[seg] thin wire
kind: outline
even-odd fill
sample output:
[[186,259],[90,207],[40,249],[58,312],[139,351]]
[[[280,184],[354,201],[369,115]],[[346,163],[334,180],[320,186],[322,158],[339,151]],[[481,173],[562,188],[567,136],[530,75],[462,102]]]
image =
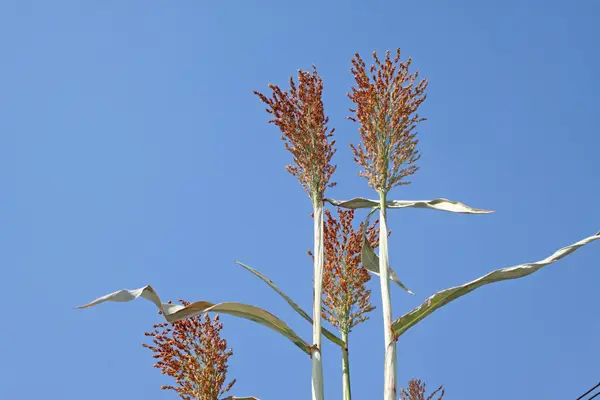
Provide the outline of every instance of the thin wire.
[[589,400],[591,400],[600,395],[600,392],[597,393],[593,396],[588,399]]
[[[597,385],[593,387],[585,393],[576,399],[576,400],[580,400],[584,397],[590,393],[595,389],[600,386],[600,383],[597,384]],[[600,395],[600,393],[599,393],[587,400],[590,400],[599,395]]]

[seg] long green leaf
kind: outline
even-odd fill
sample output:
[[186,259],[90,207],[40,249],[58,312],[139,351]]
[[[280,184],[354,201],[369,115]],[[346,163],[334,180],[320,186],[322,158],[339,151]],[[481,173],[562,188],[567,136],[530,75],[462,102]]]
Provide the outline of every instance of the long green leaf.
[[[366,230],[369,224],[370,217],[379,207],[374,207],[369,213],[365,219],[362,226],[362,237],[361,260],[363,267],[375,275],[380,276],[379,257],[374,251],[367,239],[366,234]],[[396,273],[389,265],[389,279],[393,282],[399,285],[399,286],[410,294],[415,294],[401,282]]]
[[423,304],[397,319],[393,322],[392,327],[395,333],[399,336],[439,308],[464,295],[482,286],[492,283],[507,280],[520,278],[531,274],[546,266],[555,262],[570,254],[581,247],[593,241],[600,239],[600,231],[595,235],[591,236],[569,246],[560,249],[550,256],[540,261],[496,270],[480,278],[461,286],[451,288],[438,292],[425,301]]
[[351,209],[370,208],[376,208],[380,205],[378,201],[360,197],[349,200],[324,199],[331,204],[339,207]]
[[[256,276],[264,282],[270,287],[278,294],[301,316],[311,324],[313,324],[313,320],[301,307],[282,291],[277,287],[273,281],[257,270],[249,266],[238,261],[235,261],[236,263],[244,268]],[[322,328],[322,332],[325,337],[342,348],[346,347],[345,346],[344,342],[338,337],[327,329]]]
[[[474,208],[457,201],[453,201],[443,198],[439,198],[432,200],[417,200],[413,201],[401,200],[390,200],[386,202],[386,208],[425,208],[438,210],[457,213],[476,214],[484,214],[493,213],[493,210],[489,210]],[[359,197],[349,200],[345,200],[325,199],[330,203],[339,207],[354,209],[365,208],[371,208],[379,206],[379,201]]]
[[172,322],[184,319],[199,314],[211,312],[221,313],[235,316],[256,322],[273,330],[281,334],[289,339],[307,354],[311,355],[310,346],[302,339],[282,320],[270,313],[258,307],[234,302],[227,302],[215,304],[207,301],[198,301],[185,306],[174,304],[162,303],[159,297],[153,288],[149,285],[138,289],[132,290],[126,289],[114,292],[99,298],[83,306],[76,307],[79,308],[88,308],[104,302],[126,302],[134,300],[140,297],[144,298],[152,302],[162,313],[167,322]]
[[[380,275],[379,264],[379,257],[374,251],[367,240],[363,238],[363,243],[361,251],[361,260],[364,267],[369,271],[374,274],[378,276]],[[410,294],[414,294],[411,290],[404,285],[399,279],[395,271],[390,267],[388,267],[389,271],[389,279],[398,285]]]

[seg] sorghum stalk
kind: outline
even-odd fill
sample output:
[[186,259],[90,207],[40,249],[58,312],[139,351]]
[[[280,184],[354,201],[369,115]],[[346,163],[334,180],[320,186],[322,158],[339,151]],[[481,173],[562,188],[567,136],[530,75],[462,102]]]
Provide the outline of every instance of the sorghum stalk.
[[323,317],[340,331],[344,345],[342,349],[342,386],[343,400],[351,400],[349,349],[349,335],[353,328],[368,319],[367,314],[374,309],[370,302],[370,292],[365,285],[370,279],[369,273],[361,264],[361,251],[363,240],[367,240],[372,248],[377,248],[377,222],[370,226],[361,224],[357,230],[353,226],[354,210],[348,210],[338,209],[338,220],[329,211],[325,211],[326,221],[324,225],[324,260],[323,283]]
[[350,370],[349,353],[348,333],[342,331],[342,340],[344,343],[344,347],[342,350],[342,378],[343,400],[351,400]]
[[324,389],[322,365],[321,354],[321,321],[322,310],[321,306],[324,250],[323,243],[323,200],[318,200],[313,203],[314,209],[314,288],[313,311],[313,338],[314,346],[312,350],[312,396],[313,400],[324,400]]
[[386,191],[380,191],[380,221],[379,250],[379,265],[384,331],[385,354],[384,385],[384,399],[396,399],[396,364],[397,360],[396,353],[396,344],[392,330],[392,310],[389,279],[389,273],[388,236],[386,220]]
[[380,258],[379,262],[384,330],[385,357],[384,376],[384,400],[396,400],[396,339],[391,331],[392,311],[390,295],[386,213],[386,200],[388,192],[394,187],[409,184],[405,179],[417,171],[418,167],[413,164],[421,157],[416,148],[417,142],[415,129],[417,123],[423,120],[417,113],[417,109],[425,99],[426,80],[417,81],[418,72],[409,74],[410,58],[404,62],[400,62],[400,49],[392,60],[388,51],[384,60],[380,61],[374,51],[373,55],[375,62],[368,70],[358,52],[352,60],[352,72],[356,82],[349,97],[357,107],[350,110],[356,114],[351,120],[360,123],[360,133],[363,143],[356,146],[351,145],[356,161],[363,169],[358,175],[367,178],[369,185],[379,193],[380,201]]
[[323,271],[323,202],[325,189],[336,184],[329,181],[336,167],[330,164],[334,152],[334,141],[329,140],[334,131],[327,128],[328,119],[325,115],[322,99],[323,82],[314,66],[312,72],[298,71],[298,85],[290,78],[290,91],[282,91],[278,86],[270,84],[273,94],[271,99],[255,91],[261,100],[268,105],[267,112],[274,116],[270,121],[280,128],[286,149],[293,155],[294,165],[289,165],[285,168],[298,179],[312,201],[314,217],[314,271],[313,326],[313,344],[311,352],[312,364],[312,376],[311,383],[313,400],[324,400],[324,395],[321,347],[321,303]]

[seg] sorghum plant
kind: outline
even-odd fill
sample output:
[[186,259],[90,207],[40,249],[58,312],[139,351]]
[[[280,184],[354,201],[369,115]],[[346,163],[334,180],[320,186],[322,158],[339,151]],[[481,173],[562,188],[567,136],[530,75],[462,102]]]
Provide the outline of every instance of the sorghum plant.
[[[359,228],[355,229],[352,224],[354,217],[354,210],[348,210],[338,209],[338,218],[333,217],[329,210],[325,210],[326,222],[324,230],[324,244],[325,258],[323,284],[323,318],[329,322],[344,334],[350,333],[355,326],[369,319],[367,314],[374,309],[370,302],[370,292],[365,285],[371,278],[367,270],[362,267],[360,256],[362,246],[364,225],[360,224]],[[366,237],[373,249],[378,246],[378,237],[375,223],[366,229]]]
[[371,278],[369,273],[361,264],[361,252],[364,235],[372,247],[376,249],[378,242],[376,223],[368,227],[361,224],[356,231],[353,226],[354,210],[344,210],[338,207],[338,218],[332,217],[330,210],[325,210],[326,220],[324,231],[324,252],[325,258],[323,284],[323,317],[340,331],[344,346],[342,350],[342,376],[343,400],[351,400],[349,349],[349,334],[354,327],[368,319],[367,314],[375,308],[370,304],[370,292],[365,285]]
[[312,400],[323,400],[323,377],[321,355],[321,305],[323,270],[323,203],[325,188],[336,185],[330,181],[336,167],[330,163],[335,151],[334,147],[335,141],[331,140],[334,130],[327,127],[328,119],[325,115],[322,98],[323,81],[313,66],[313,72],[298,71],[298,85],[290,78],[290,91],[283,91],[277,85],[269,84],[273,97],[268,97],[256,91],[254,93],[268,106],[266,111],[274,117],[269,122],[274,124],[281,130],[286,149],[293,155],[294,164],[285,168],[298,179],[312,201],[314,220],[314,287],[313,310],[313,344],[311,349],[312,365]]
[[400,396],[400,400],[432,400],[437,393],[441,391],[441,392],[437,400],[442,400],[445,392],[442,385],[425,399],[426,388],[426,384],[420,380],[410,379],[408,386],[408,390],[404,389],[401,389]]
[[[344,399],[350,396],[348,345],[348,334],[355,325],[364,320],[371,307],[364,284],[368,278],[364,270],[358,267],[358,253],[363,268],[380,276],[385,345],[384,400],[396,400],[396,342],[401,335],[438,309],[484,285],[527,276],[563,258],[589,243],[600,239],[600,232],[563,248],[543,260],[495,270],[473,281],[435,293],[419,306],[393,321],[389,280],[412,294],[389,265],[388,248],[387,209],[424,208],[456,213],[485,214],[493,211],[474,208],[459,202],[441,198],[430,200],[387,200],[388,192],[395,187],[408,184],[408,178],[416,172],[419,155],[417,148],[416,125],[423,120],[417,111],[425,99],[427,81],[418,79],[418,73],[409,73],[411,59],[401,62],[399,49],[393,59],[388,51],[383,62],[373,53],[375,64],[368,68],[358,53],[352,61],[352,70],[356,83],[348,97],[355,103],[352,120],[360,124],[361,144],[352,147],[356,161],[362,169],[360,173],[380,196],[377,200],[359,198],[343,201],[324,198],[325,189],[333,185],[331,178],[336,168],[330,163],[335,151],[322,101],[323,83],[315,68],[312,73],[299,70],[298,83],[290,78],[290,88],[287,92],[271,84],[272,97],[255,92],[267,106],[267,110],[273,117],[270,122],[279,127],[287,149],[292,153],[294,164],[287,167],[289,172],[297,177],[311,199],[314,218],[314,267],[313,318],[263,274],[244,264],[238,263],[270,286],[300,315],[313,325],[313,345],[304,340],[282,320],[259,307],[235,302],[214,303],[203,301],[182,305],[163,303],[150,285],[133,290],[124,289],[103,296],[80,308],[87,308],[105,302],[127,302],[141,297],[153,302],[167,322],[186,321],[204,313],[217,312],[251,320],[282,334],[312,358],[312,400],[323,400],[323,375],[321,357],[321,333],[343,349]],[[174,363],[177,357],[157,366],[171,372],[182,388],[192,393],[200,387],[218,397],[228,389],[218,372],[226,368],[226,359],[212,369],[214,379],[197,377],[201,367],[191,359],[179,369]],[[350,228],[352,215],[340,213],[338,222],[329,215],[324,239],[324,200],[339,207],[352,209],[367,208],[380,213],[378,238],[374,226],[368,226],[368,217],[362,228],[362,248],[358,251],[358,234]],[[416,380],[400,393],[403,400],[422,400],[425,395],[425,386]],[[159,341],[152,347],[160,352],[161,345],[171,343],[181,356],[196,342],[181,334],[174,342]],[[162,339],[179,327],[195,327],[189,323],[180,325],[157,325],[157,337]],[[322,315],[341,331],[343,340],[321,326]],[[214,330],[216,321],[206,319],[200,324],[208,324]],[[222,357],[228,354],[223,343],[219,347]],[[378,244],[380,249],[379,257],[372,248]]]
[[[153,357],[157,360],[154,366],[175,380],[177,386],[169,385],[162,386],[161,389],[176,391],[183,400],[217,400],[233,387],[235,379],[226,384],[226,378],[228,367],[228,359],[233,353],[231,349],[227,349],[227,341],[221,337],[222,324],[217,314],[212,320],[206,313],[203,317],[199,315],[183,320],[171,323],[163,323],[155,324],[153,332],[146,332],[146,336],[152,337],[153,344],[142,344],[154,353]],[[180,301],[186,307],[190,302]]]
[[382,63],[374,52],[375,64],[367,70],[364,62],[358,52],[352,60],[352,70],[356,83],[349,97],[355,104],[353,121],[360,123],[361,144],[352,147],[356,161],[362,168],[360,175],[366,177],[369,185],[379,193],[380,225],[380,256],[379,263],[384,329],[385,357],[385,400],[396,400],[396,345],[391,326],[392,322],[392,311],[388,267],[386,200],[388,192],[394,187],[411,183],[404,179],[415,173],[417,168],[414,164],[419,158],[415,128],[417,123],[425,119],[418,116],[417,110],[425,99],[426,80],[417,81],[419,72],[409,73],[410,58],[405,62],[400,61],[399,48],[393,61],[388,50]]

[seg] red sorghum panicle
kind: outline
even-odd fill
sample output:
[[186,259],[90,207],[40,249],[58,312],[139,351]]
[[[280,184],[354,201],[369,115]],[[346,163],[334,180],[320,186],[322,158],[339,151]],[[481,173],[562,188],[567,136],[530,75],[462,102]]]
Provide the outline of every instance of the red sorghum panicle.
[[400,396],[400,400],[432,400],[437,393],[441,391],[441,392],[437,400],[442,400],[445,393],[442,385],[425,399],[426,385],[420,380],[411,379],[408,386],[408,390],[404,389],[401,389]]
[[330,139],[335,129],[327,130],[328,117],[325,116],[322,98],[323,88],[323,81],[317,72],[316,67],[313,67],[313,73],[298,70],[298,84],[290,77],[290,89],[286,91],[281,90],[277,85],[269,84],[272,94],[270,98],[256,91],[253,92],[268,106],[266,111],[274,117],[269,122],[278,126],[282,133],[282,138],[285,142],[285,148],[292,153],[294,164],[286,166],[287,170],[297,178],[315,203],[323,199],[325,188],[336,185],[330,181],[336,167],[330,163],[335,151],[334,147],[335,141]]
[[[363,223],[355,230],[352,224],[354,217],[354,210],[345,210],[338,207],[338,218],[333,217],[329,210],[325,210],[326,219],[324,230],[324,262],[323,285],[323,317],[342,332],[349,333],[354,326],[368,319],[366,314],[374,309],[370,302],[370,292],[365,285],[370,279],[369,272],[362,266],[360,257],[362,245],[362,237]],[[372,247],[376,249],[378,242],[378,233],[375,226],[377,221],[366,229],[366,237]]]
[[427,80],[418,81],[418,72],[409,73],[411,58],[404,62],[400,62],[400,48],[393,60],[390,56],[390,51],[386,52],[385,60],[380,61],[375,51],[373,55],[375,62],[368,70],[358,52],[352,60],[352,72],[356,81],[356,85],[348,96],[355,104],[355,108],[350,110],[356,115],[348,118],[360,124],[360,133],[363,143],[356,146],[351,145],[356,161],[363,169],[358,175],[366,177],[371,187],[378,191],[388,191],[394,187],[411,183],[403,179],[415,173],[419,169],[414,164],[419,158],[415,128],[418,122],[425,120],[418,115],[417,110],[426,97],[425,92],[427,85]]
[[[144,334],[153,338],[153,345],[143,344],[144,347],[148,348],[154,353],[153,357],[157,360],[153,367],[161,369],[162,373],[171,376],[176,382],[175,386],[169,385],[161,386],[161,389],[167,389],[176,391],[183,400],[217,400],[234,385],[235,379],[225,385],[228,366],[227,362],[233,351],[227,348],[227,341],[219,336],[223,326],[218,315],[211,319],[208,315],[191,317],[171,324],[163,323],[154,325],[154,331]],[[190,303],[179,300],[184,306]]]

